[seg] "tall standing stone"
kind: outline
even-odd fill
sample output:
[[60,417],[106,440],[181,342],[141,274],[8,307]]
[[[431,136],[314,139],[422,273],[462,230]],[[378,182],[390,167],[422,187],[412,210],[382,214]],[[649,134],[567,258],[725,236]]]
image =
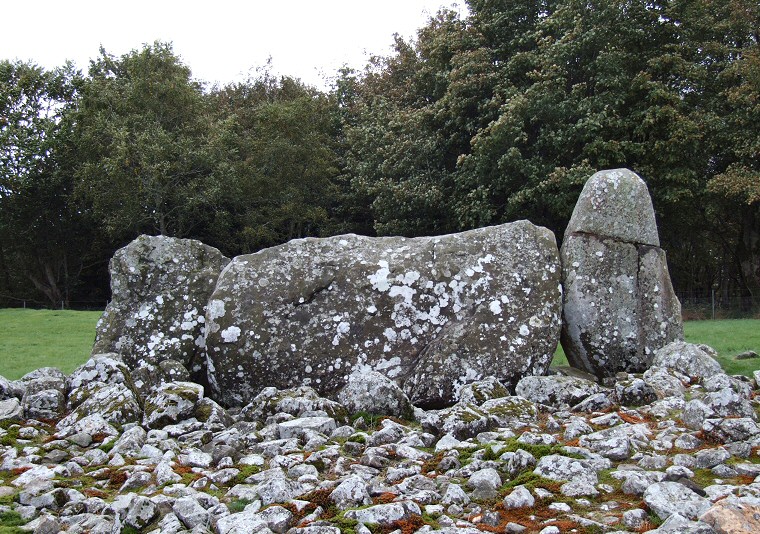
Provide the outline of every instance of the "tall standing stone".
[[206,372],[202,361],[206,305],[222,269],[230,261],[218,250],[194,240],[142,235],[115,253],[110,263],[112,299],[98,323],[96,338],[92,354],[113,352],[121,355],[124,362],[132,369],[143,361],[153,364],[170,359],[177,360],[196,373]]
[[562,345],[571,365],[602,377],[614,375],[618,371],[641,372],[649,368],[655,351],[672,341],[684,338],[680,304],[674,293],[668,272],[665,253],[660,246],[652,203],[645,182],[627,168],[596,172],[587,182],[580,196],[567,229],[561,251],[564,290],[563,309]]
[[526,221],[443,236],[407,239],[399,237],[374,238],[348,235],[322,239],[301,239],[234,259],[220,277],[207,311],[207,357],[212,394],[227,405],[244,405],[267,385],[282,389],[307,384],[326,396],[335,396],[354,372],[376,371],[397,382],[416,406],[441,407],[455,402],[458,387],[491,375],[513,386],[524,375],[545,373],[556,346],[561,319],[561,298],[559,256],[553,233]]

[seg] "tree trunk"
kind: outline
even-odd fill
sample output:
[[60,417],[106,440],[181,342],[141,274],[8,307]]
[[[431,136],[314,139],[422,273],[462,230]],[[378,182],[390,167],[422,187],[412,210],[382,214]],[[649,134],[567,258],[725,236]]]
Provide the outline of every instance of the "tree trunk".
[[53,307],[58,307],[62,301],[63,297],[52,265],[48,262],[39,259],[38,262],[41,269],[41,275],[29,274],[27,276],[37,289],[44,294]]
[[751,311],[756,300],[760,299],[760,218],[759,213],[760,205],[750,205],[741,207],[741,235],[737,245],[737,254],[742,282],[742,311]]

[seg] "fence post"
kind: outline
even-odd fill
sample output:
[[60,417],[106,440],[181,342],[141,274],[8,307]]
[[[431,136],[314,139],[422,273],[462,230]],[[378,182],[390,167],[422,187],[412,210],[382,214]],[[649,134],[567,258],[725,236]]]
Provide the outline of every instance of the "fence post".
[[715,289],[712,289],[711,294],[712,314],[712,320],[715,320]]

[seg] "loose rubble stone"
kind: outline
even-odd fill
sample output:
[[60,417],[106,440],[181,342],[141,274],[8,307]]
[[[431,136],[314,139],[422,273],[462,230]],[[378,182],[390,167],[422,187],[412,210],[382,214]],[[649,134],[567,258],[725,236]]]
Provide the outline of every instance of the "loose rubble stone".
[[568,407],[573,406],[593,395],[603,392],[603,388],[594,382],[581,378],[569,376],[530,376],[524,378],[517,384],[516,391],[517,395],[521,396],[535,403],[559,407]]
[[487,401],[508,396],[509,392],[505,386],[496,377],[487,377],[487,378],[463,385],[457,393],[457,400],[461,403],[468,403],[476,405],[481,405]]
[[529,507],[532,507],[535,503],[535,499],[530,492],[525,486],[519,485],[509,495],[504,498],[503,504],[506,509]]
[[366,412],[372,414],[389,415],[409,420],[413,418],[413,407],[407,396],[396,383],[379,372],[373,371],[359,371],[351,374],[348,378],[346,385],[339,393],[337,399],[350,413]]
[[23,411],[21,404],[17,398],[13,397],[5,400],[0,400],[0,422],[5,421],[18,421],[22,419],[23,415]]
[[137,530],[141,530],[151,523],[159,514],[158,506],[148,498],[143,496],[135,496],[131,501],[128,511],[124,520],[124,524]]
[[349,510],[345,513],[345,517],[364,523],[372,523],[382,525],[389,525],[399,521],[408,519],[413,515],[421,515],[422,511],[416,503],[409,501],[401,501],[392,503],[376,505],[357,510]]
[[322,412],[339,422],[348,422],[348,414],[344,406],[334,401],[319,396],[315,390],[308,386],[282,390],[272,387],[265,388],[247,405],[241,410],[241,417],[246,420],[263,423],[272,415],[283,413],[298,417],[307,412]]
[[660,248],[653,208],[646,185],[637,175],[625,168],[597,172],[585,184],[565,233],[561,251],[563,271],[563,314],[562,345],[571,365],[600,377],[609,377],[620,371],[642,372],[649,368],[655,351],[669,343],[683,338],[680,304],[674,293],[668,272],[664,251]]
[[372,500],[367,490],[367,485],[361,477],[357,476],[351,476],[342,482],[330,493],[330,497],[337,507],[342,510],[354,507],[364,506],[372,504]]
[[158,391],[146,398],[144,402],[144,414],[143,421],[144,425],[150,428],[161,428],[178,422],[189,417],[194,413],[197,402],[203,397],[204,388],[198,384],[190,382],[173,382],[161,386]]
[[661,367],[670,369],[686,376],[693,381],[704,379],[723,372],[718,363],[708,351],[713,350],[703,345],[697,345],[680,341],[675,341],[664,346],[656,351],[652,360],[652,367]]
[[705,523],[713,528],[716,532],[723,533],[734,534],[756,532],[760,532],[760,507],[757,502],[751,503],[731,495],[730,497],[717,502],[700,517],[700,521]]
[[543,374],[551,361],[560,324],[560,267],[553,233],[524,221],[509,224],[444,236],[408,239],[396,237],[371,238],[349,235],[320,239],[302,239],[237,258],[222,272],[208,306],[206,339],[212,397],[229,406],[245,405],[264,387],[288,388],[295,384],[310,385],[323,395],[336,395],[354,371],[374,370],[392,379],[404,378],[404,390],[416,407],[439,408],[452,404],[461,385],[492,375],[511,385],[527,374]]
[[698,495],[684,485],[674,482],[659,482],[648,487],[643,496],[644,502],[662,519],[666,519],[671,515],[676,513],[688,519],[696,519],[710,508],[710,501]]
[[329,435],[336,427],[335,420],[329,417],[304,417],[291,420],[278,424],[279,438],[286,439],[294,437],[301,437],[311,431]]

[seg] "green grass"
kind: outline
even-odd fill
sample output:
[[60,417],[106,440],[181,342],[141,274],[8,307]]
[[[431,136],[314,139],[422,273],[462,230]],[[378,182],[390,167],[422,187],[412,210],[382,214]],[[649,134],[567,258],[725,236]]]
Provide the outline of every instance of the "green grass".
[[[95,337],[95,326],[102,312],[8,309],[0,309],[0,375],[13,380],[36,368],[49,366],[56,367],[68,373],[87,360]],[[728,373],[751,375],[752,371],[760,369],[760,359],[734,360],[736,354],[748,350],[760,353],[760,319],[734,319],[710,321],[689,321],[685,323],[685,337],[688,342],[709,344],[719,352],[718,360]],[[562,349],[558,347],[552,365],[569,365]]]
[[[685,339],[689,342],[709,345],[718,352],[718,361],[728,374],[740,374],[751,376],[753,371],[760,369],[760,359],[735,360],[734,356],[748,350],[752,350],[760,354],[760,319],[727,319],[725,320],[716,320],[688,321],[684,323]],[[561,346],[558,346],[551,366],[569,365]]]
[[760,359],[735,360],[734,356],[748,350],[752,350],[760,354],[760,319],[733,319],[731,320],[719,320],[689,321],[684,324],[686,342],[707,344],[717,351],[719,355],[717,359],[725,371],[730,374],[742,374],[752,376],[752,371],[760,369]]
[[89,356],[95,336],[95,325],[103,312],[97,311],[43,310],[16,309],[0,309],[0,374],[11,380],[17,379],[29,372],[40,367],[57,367],[65,373],[69,373],[86,361]]

